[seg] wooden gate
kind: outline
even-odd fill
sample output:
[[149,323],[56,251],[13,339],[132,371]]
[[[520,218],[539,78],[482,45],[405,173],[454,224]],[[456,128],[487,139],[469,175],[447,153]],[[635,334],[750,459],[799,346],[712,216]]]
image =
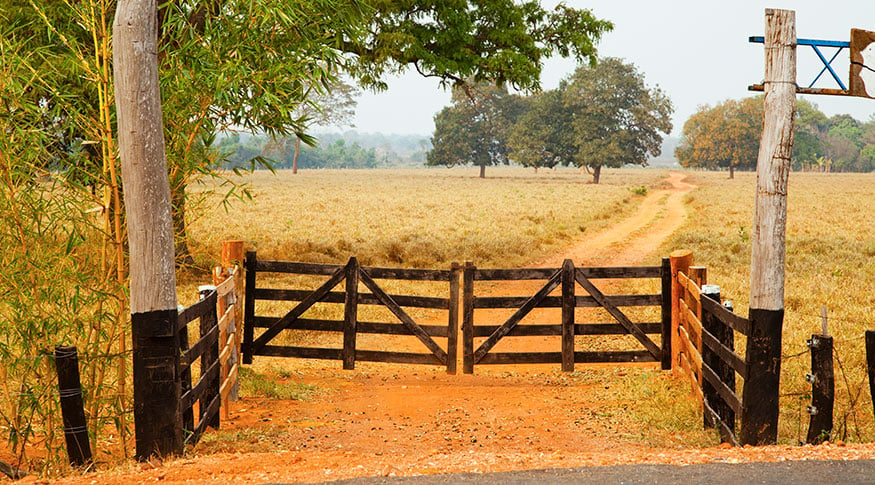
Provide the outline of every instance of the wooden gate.
[[[353,369],[356,361],[426,364],[445,366],[448,373],[455,374],[458,337],[459,265],[454,263],[451,270],[395,269],[360,266],[354,257],[345,265],[317,264],[258,260],[255,252],[246,252],[246,292],[243,351],[244,363],[251,364],[254,355],[342,360],[344,369]],[[342,348],[318,348],[272,344],[273,340],[285,330],[307,330],[325,332],[343,332]],[[356,348],[357,334],[401,335],[414,336],[428,353],[364,350]],[[448,286],[448,297],[397,295],[390,294],[378,284],[376,280],[400,280],[446,282]],[[312,291],[258,287],[258,278],[265,273],[328,276],[328,280]],[[417,323],[404,308],[418,308],[447,310],[447,325],[428,325]],[[305,318],[305,313],[318,302],[343,304],[343,320]],[[375,305],[389,309],[396,322],[371,322],[359,321],[359,305]],[[257,314],[256,301],[288,301],[299,302],[282,317]],[[447,338],[445,349],[435,342],[434,337]],[[359,293],[360,282],[370,293]],[[343,292],[334,290],[345,281]],[[259,335],[255,336],[255,329],[264,329]]]
[[[566,260],[561,268],[515,269],[478,269],[469,262],[464,268],[463,351],[463,372],[472,374],[475,364],[488,364],[561,363],[563,371],[573,371],[575,363],[624,362],[659,361],[664,369],[670,368],[671,274],[669,259],[664,258],[661,266],[639,267],[603,267],[575,268],[571,260]],[[475,281],[524,281],[529,280],[547,280],[546,284],[532,296],[494,297],[476,297],[474,289]],[[650,278],[659,280],[660,294],[606,295],[591,281],[595,279],[623,279],[628,278]],[[554,352],[493,352],[493,347],[505,337],[522,337],[526,336],[561,336],[561,348]],[[618,351],[575,351],[575,335],[632,335],[643,348]],[[575,323],[575,307],[602,307],[611,315],[616,323]],[[475,320],[475,309],[517,309],[502,325],[478,325]],[[535,308],[561,308],[561,323],[520,324],[522,320]],[[636,322],[629,318],[621,307],[650,306],[660,307],[660,322]],[[649,337],[654,334],[661,334],[661,345],[656,343]],[[486,337],[475,350],[474,339]],[[585,295],[576,295],[577,287],[584,289]],[[561,295],[550,296],[560,286]]]

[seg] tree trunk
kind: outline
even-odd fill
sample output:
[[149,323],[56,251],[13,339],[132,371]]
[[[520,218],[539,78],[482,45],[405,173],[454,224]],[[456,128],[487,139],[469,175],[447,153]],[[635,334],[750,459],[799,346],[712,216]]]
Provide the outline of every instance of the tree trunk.
[[157,60],[157,0],[122,0],[118,2],[113,31],[113,59],[119,144],[130,253],[130,304],[131,308],[134,374],[134,413],[138,459],[146,459],[155,454],[162,456],[182,452],[182,430],[179,409],[179,383],[176,377],[179,362],[178,339],[176,330],[177,310],[172,209],[164,143]]
[[484,165],[480,165],[479,179],[480,178],[482,179],[485,178],[485,170],[486,168],[485,163]]
[[729,168],[729,179],[734,179],[734,164],[731,162],[730,161]]
[[293,158],[292,173],[297,175],[298,169],[298,159],[300,151],[300,139],[296,134],[295,145],[295,150]]
[[594,167],[593,168],[593,182],[594,184],[598,184],[600,180],[600,174],[602,166],[598,165]]

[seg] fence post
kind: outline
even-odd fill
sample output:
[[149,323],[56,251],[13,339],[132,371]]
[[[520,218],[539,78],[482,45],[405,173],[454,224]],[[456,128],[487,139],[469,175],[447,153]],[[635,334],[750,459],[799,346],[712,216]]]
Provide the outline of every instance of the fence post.
[[562,348],[561,352],[562,364],[562,371],[567,372],[573,372],[575,363],[574,347],[575,333],[574,323],[575,315],[575,270],[573,262],[569,259],[565,259],[563,263],[561,279],[562,329]]
[[[241,347],[243,332],[243,306],[241,297],[243,293],[243,279],[239,272],[242,271],[244,258],[244,241],[240,240],[232,240],[222,242],[221,262],[222,268],[238,268],[238,272],[235,276],[235,287],[234,300],[235,308],[233,321],[236,346],[232,351],[232,357],[229,361],[229,368],[242,360],[241,351]],[[234,381],[228,395],[229,401],[237,401],[239,392],[239,378]]]
[[764,310],[751,308],[749,315],[751,334],[747,339],[746,354],[749,378],[744,383],[742,399],[742,422],[739,440],[742,445],[748,444],[753,445],[774,444],[777,440],[777,426],[779,406],[779,389],[783,317],[784,311]]
[[257,267],[257,255],[256,251],[247,251],[244,264],[246,281],[245,286],[245,302],[243,328],[243,341],[242,348],[244,364],[252,364],[253,358],[252,351],[252,347],[254,331],[253,327],[254,311],[254,297],[256,281]]
[[671,281],[671,336],[670,340],[671,356],[671,366],[674,372],[678,373],[680,369],[679,355],[680,347],[678,326],[679,324],[679,307],[678,300],[680,296],[681,289],[677,278],[678,272],[688,273],[693,257],[692,251],[688,250],[675,250],[670,255]]
[[346,275],[343,334],[343,348],[342,353],[343,365],[343,369],[351,370],[355,368],[357,317],[359,270],[359,266],[356,257],[351,257],[349,260],[345,270]]
[[[722,420],[724,416],[720,409],[722,401],[713,385],[708,381],[703,379],[702,388],[705,401],[718,414],[718,418]],[[713,370],[718,377],[722,377],[721,368],[722,361],[710,347],[704,344],[700,347],[703,363]],[[708,332],[718,340],[722,341],[720,336],[723,325],[715,321],[711,314],[700,308],[703,333]],[[720,287],[715,285],[702,285],[701,298],[708,298],[720,304]],[[706,429],[717,427],[719,422],[706,409],[703,413],[703,424]],[[704,368],[702,374],[704,375]]]
[[75,467],[80,467],[92,464],[92,455],[83,404],[77,349],[75,346],[55,346],[55,361],[58,379],[61,412],[67,450],[70,464]]
[[661,307],[662,335],[661,336],[662,350],[661,369],[668,370],[672,368],[672,345],[671,341],[672,310],[672,302],[671,298],[672,292],[672,275],[670,258],[662,258],[661,273],[661,294],[662,298]]
[[[199,339],[205,338],[218,323],[216,310],[217,296],[214,286],[207,285],[199,289],[201,300],[211,300],[210,306],[212,310],[200,318]],[[221,377],[221,372],[218,372],[208,385],[200,400],[200,419],[205,419],[209,406],[220,393]],[[201,380],[212,365],[218,365],[219,349],[218,337],[215,342],[207,347],[201,357]],[[207,424],[215,429],[220,427],[220,413],[216,412]]]
[[463,278],[463,373],[468,374],[473,374],[474,370],[474,331],[473,327],[474,299],[474,275],[476,268],[471,261],[465,263]]
[[830,440],[833,427],[834,388],[833,345],[833,337],[825,335],[813,335],[808,342],[811,351],[812,373],[807,376],[808,380],[812,383],[812,404],[809,409],[810,419],[806,443],[817,444]]
[[450,294],[448,312],[447,373],[451,375],[455,375],[457,371],[459,320],[460,277],[461,267],[458,263],[453,262],[451,266],[451,272],[449,284]]

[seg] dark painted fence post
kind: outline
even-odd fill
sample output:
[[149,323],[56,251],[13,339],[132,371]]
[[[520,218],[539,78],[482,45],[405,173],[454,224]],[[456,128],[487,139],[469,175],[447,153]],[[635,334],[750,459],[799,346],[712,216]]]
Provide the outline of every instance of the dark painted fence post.
[[244,264],[245,272],[245,289],[244,326],[242,347],[243,359],[243,364],[252,364],[253,360],[252,350],[252,346],[254,334],[254,297],[256,282],[257,268],[257,255],[256,251],[247,251]]
[[342,353],[343,369],[351,370],[355,368],[356,348],[357,316],[359,271],[359,266],[356,257],[351,257],[345,269],[345,277],[346,281],[345,292],[343,336],[343,348]]
[[465,263],[463,278],[463,373],[468,374],[473,374],[474,370],[474,344],[473,340],[474,336],[473,322],[474,304],[474,275],[476,268],[471,261]]
[[809,409],[810,419],[806,443],[819,444],[830,439],[833,426],[834,387],[833,338],[826,335],[813,335],[808,342],[811,351],[812,373],[807,376],[808,380],[812,383],[812,403]]
[[870,396],[872,397],[873,407],[873,412],[875,412],[875,330],[867,330],[865,333],[865,341],[867,364],[869,382],[870,392]]
[[56,346],[55,351],[55,361],[58,379],[60,402],[66,444],[70,465],[77,467],[92,465],[92,455],[84,411],[79,369],[77,348],[73,346]]
[[459,321],[460,287],[460,280],[461,266],[454,261],[451,266],[451,272],[449,284],[450,294],[448,312],[447,373],[451,375],[455,375],[457,371],[458,345]]
[[575,312],[575,269],[572,260],[568,259],[563,261],[561,280],[561,294],[562,314],[561,318],[562,336],[561,347],[562,371],[571,373],[574,369],[575,359],[574,350],[575,330],[574,326]]
[[[183,395],[192,389],[192,380],[191,363],[186,363],[185,367],[181,367],[180,377],[180,394]],[[191,433],[194,429],[194,415],[192,406],[181,410],[182,414],[182,426],[184,431]],[[179,343],[180,351],[184,353],[185,351],[189,350],[189,343],[188,330],[187,325],[179,329]]]
[[662,344],[662,352],[661,367],[664,371],[671,369],[672,363],[671,337],[672,325],[672,275],[670,258],[663,258],[661,268],[661,291],[662,299],[661,308],[662,330],[661,336]]
[[[726,403],[711,383],[704,379],[703,384],[703,392],[706,399],[721,421],[734,433],[735,414],[731,407]],[[735,390],[735,372],[733,368],[716,354],[709,346],[703,345],[702,354],[703,362],[712,369],[719,379],[733,391]],[[721,322],[703,308],[703,328],[722,344],[731,350],[734,350],[734,337],[732,329]],[[720,428],[721,442],[731,442],[731,437],[727,435],[710,413],[704,412],[704,428]],[[713,285],[702,285],[702,296],[711,299],[719,304],[721,300],[719,286]]]
[[[208,286],[199,291],[201,300],[209,300],[211,310],[200,318],[200,339],[204,338],[218,325],[218,319],[216,311],[217,295],[213,286]],[[220,372],[216,372],[214,377],[210,381],[200,400],[200,419],[204,419],[211,403],[220,394],[221,377]],[[216,363],[218,366],[219,348],[218,337],[214,342],[207,347],[201,358],[201,379],[205,378],[204,374]],[[220,413],[216,412],[210,419],[207,425],[217,430],[220,425]]]
[[741,445],[760,445],[775,444],[777,440],[777,428],[779,405],[779,391],[782,333],[784,310],[767,310],[751,308],[749,314],[751,333],[747,340],[746,355],[749,377],[744,384],[742,400],[742,421],[739,439]]

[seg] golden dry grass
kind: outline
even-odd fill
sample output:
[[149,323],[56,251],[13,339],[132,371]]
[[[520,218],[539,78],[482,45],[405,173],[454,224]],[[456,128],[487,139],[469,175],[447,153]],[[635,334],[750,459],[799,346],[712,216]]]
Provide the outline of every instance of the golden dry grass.
[[[875,426],[865,367],[864,330],[875,328],[875,221],[871,204],[875,197],[875,175],[792,173],[790,177],[788,209],[785,305],[781,391],[780,441],[792,443],[805,439],[808,427],[806,407],[810,402],[810,385],[805,380],[805,374],[811,371],[810,357],[805,343],[814,333],[820,333],[820,309],[823,304],[828,308],[830,332],[835,342],[836,398],[834,439],[869,441],[875,440]],[[729,180],[726,173],[692,173],[688,181],[700,187],[686,198],[691,216],[686,226],[670,240],[665,249],[685,248],[693,250],[696,264],[708,266],[708,282],[720,285],[723,298],[734,300],[737,312],[746,315],[749,291],[750,235],[753,213],[755,173],[736,173],[736,180]]]

